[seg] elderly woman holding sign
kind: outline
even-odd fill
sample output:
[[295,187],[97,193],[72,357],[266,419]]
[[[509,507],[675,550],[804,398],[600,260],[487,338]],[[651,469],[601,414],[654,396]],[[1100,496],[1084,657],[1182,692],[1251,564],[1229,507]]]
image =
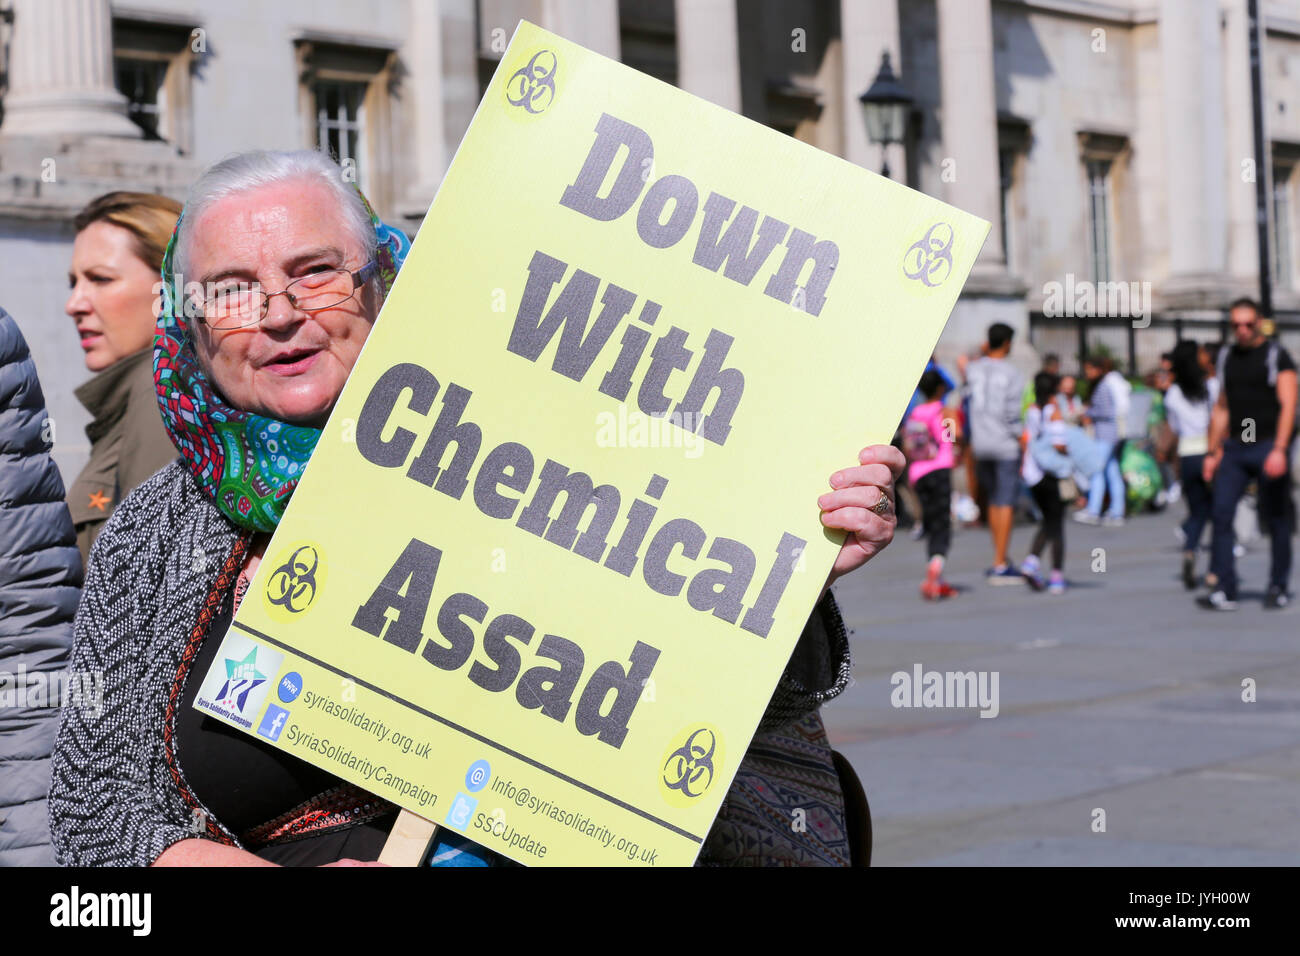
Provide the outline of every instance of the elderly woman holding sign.
[[[263,742],[205,716],[192,706],[198,685],[251,579],[410,245],[404,235],[379,221],[362,194],[319,152],[240,154],[215,165],[194,185],[163,265],[164,293],[155,342],[155,379],[164,421],[182,456],[145,482],[121,504],[97,541],[75,627],[74,669],[103,672],[104,706],[66,711],[56,746],[50,809],[56,855],[66,865],[295,865],[354,864],[375,861],[396,815],[395,806]],[[849,676],[847,637],[829,594],[812,614],[700,858],[702,863],[847,863],[843,802],[816,708],[844,688]],[[818,502],[825,526],[849,532],[831,578],[859,567],[891,540],[895,526],[889,497],[904,460],[894,448],[877,446],[863,450],[857,464],[835,474]],[[446,831],[437,860],[490,861],[494,854]],[[769,823],[795,806],[815,816],[803,833]],[[793,790],[802,798],[790,808],[772,802]],[[791,779],[774,786],[784,763]]]

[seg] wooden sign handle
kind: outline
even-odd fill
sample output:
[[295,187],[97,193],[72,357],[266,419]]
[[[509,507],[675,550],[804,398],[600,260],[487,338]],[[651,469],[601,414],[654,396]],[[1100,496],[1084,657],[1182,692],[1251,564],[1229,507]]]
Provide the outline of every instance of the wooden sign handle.
[[391,866],[413,867],[420,866],[436,837],[438,826],[431,821],[404,809],[400,813],[380,854],[378,862]]

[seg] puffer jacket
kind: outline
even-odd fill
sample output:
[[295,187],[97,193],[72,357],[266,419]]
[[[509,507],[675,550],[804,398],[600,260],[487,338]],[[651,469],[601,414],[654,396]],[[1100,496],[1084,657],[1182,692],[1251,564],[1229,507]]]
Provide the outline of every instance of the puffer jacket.
[[73,622],[80,594],[82,567],[61,477],[50,455],[48,418],[36,370],[23,337],[12,317],[0,308],[0,865],[53,865],[46,809],[51,753],[58,725],[64,672],[72,643]]

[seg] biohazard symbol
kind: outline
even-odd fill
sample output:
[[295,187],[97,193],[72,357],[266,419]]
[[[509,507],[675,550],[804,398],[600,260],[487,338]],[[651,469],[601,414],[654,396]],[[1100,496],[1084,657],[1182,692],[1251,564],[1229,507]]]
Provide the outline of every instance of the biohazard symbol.
[[283,606],[292,613],[298,613],[306,609],[313,602],[317,589],[315,574],[320,561],[316,549],[306,544],[295,550],[285,563],[273,573],[268,583],[267,596],[271,604]]
[[508,102],[533,114],[541,113],[551,104],[555,95],[555,77],[559,62],[554,53],[548,50],[542,50],[533,55],[527,64],[514,73],[507,84],[506,93]]
[[941,222],[931,226],[922,238],[908,248],[903,261],[903,270],[906,277],[923,282],[927,287],[934,287],[943,283],[951,272],[953,267],[951,249],[955,233],[949,224]]
[[692,733],[682,746],[669,755],[664,767],[663,783],[670,789],[681,790],[684,795],[694,798],[703,794],[710,786],[714,775],[713,756],[716,749],[716,739],[711,731],[706,728],[700,728]]

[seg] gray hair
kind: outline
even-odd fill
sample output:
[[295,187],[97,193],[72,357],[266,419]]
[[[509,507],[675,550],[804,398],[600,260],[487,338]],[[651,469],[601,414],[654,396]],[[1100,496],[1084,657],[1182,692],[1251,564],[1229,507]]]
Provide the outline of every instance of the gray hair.
[[315,150],[288,151],[251,151],[232,155],[212,165],[198,178],[189,191],[174,254],[173,271],[182,275],[188,281],[189,254],[193,225],[206,209],[220,200],[245,191],[273,184],[314,179],[323,182],[334,192],[350,231],[360,243],[368,260],[376,253],[378,241],[369,213],[358,191],[344,181],[342,169],[325,154]]

